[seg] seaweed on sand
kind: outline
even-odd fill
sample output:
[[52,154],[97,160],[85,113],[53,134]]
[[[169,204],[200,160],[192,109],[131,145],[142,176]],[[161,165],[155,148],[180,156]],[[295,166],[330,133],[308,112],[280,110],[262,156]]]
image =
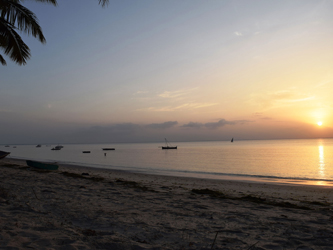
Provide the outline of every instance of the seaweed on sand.
[[210,197],[217,198],[227,199],[248,201],[260,204],[276,206],[287,208],[301,209],[304,210],[312,210],[310,207],[302,206],[288,202],[280,202],[267,200],[266,198],[256,197],[257,196],[248,195],[240,197],[227,196],[222,193],[223,192],[211,190],[206,188],[207,189],[192,189],[192,193],[204,195],[209,195]]
[[18,167],[21,166],[16,164],[4,163],[6,164],[1,164],[1,167],[10,167],[10,168],[14,167]]
[[154,190],[152,189],[147,188],[149,187],[144,186],[137,182],[133,181],[129,181],[121,179],[117,179],[116,182],[127,186],[130,187],[140,190],[145,191],[158,192]]
[[62,174],[68,177],[74,178],[78,178],[91,180],[97,182],[102,181],[105,179],[102,177],[87,177],[84,175],[79,174],[65,171],[66,172],[62,172],[59,174]]
[[5,199],[9,197],[9,193],[8,190],[0,186],[0,198],[1,198]]
[[205,189],[192,189],[192,193],[204,195],[208,195],[212,197],[219,198],[224,198],[226,197],[222,192],[218,191],[211,190],[207,188]]

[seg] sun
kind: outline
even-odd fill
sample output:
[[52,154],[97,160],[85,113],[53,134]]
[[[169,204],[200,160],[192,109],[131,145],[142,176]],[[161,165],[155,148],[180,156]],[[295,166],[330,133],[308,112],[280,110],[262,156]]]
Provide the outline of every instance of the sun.
[[323,123],[320,121],[318,122],[317,123],[318,126],[322,126]]

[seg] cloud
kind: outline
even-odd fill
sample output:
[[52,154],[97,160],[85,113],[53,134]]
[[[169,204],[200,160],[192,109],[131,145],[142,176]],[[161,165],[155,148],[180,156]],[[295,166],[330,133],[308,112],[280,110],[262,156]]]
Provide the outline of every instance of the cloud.
[[163,93],[159,94],[158,93],[158,97],[167,98],[171,99],[178,98],[185,96],[191,93],[199,88],[195,87],[193,88],[185,89],[181,89],[174,91],[164,91]]
[[187,124],[182,125],[181,127],[188,128],[200,128],[204,127],[210,129],[216,129],[220,127],[222,127],[226,125],[231,125],[242,124],[250,122],[252,122],[253,121],[245,120],[238,120],[228,121],[224,119],[222,119],[217,122],[203,123],[190,122]]
[[202,123],[192,122],[187,123],[189,124],[185,124],[180,127],[191,128],[200,128],[204,126],[204,124]]
[[134,95],[138,95],[150,93],[147,91],[138,91],[133,94]]
[[259,119],[264,120],[270,120],[273,118],[264,116],[263,117],[263,113],[261,112],[257,112],[252,115]]
[[237,36],[242,36],[244,35],[240,32],[237,31],[233,33]]
[[205,126],[206,127],[212,129],[214,129],[225,126],[226,125],[233,125],[237,123],[234,121],[228,121],[224,119],[222,119],[217,122],[206,123]]
[[118,124],[114,124],[103,126],[93,126],[88,129],[90,131],[88,132],[97,133],[95,132],[102,133],[117,133],[121,134],[132,133],[137,131],[141,129],[142,126],[138,124],[130,123],[122,123]]
[[160,112],[170,112],[182,110],[190,110],[202,108],[213,106],[217,105],[219,103],[187,103],[176,106],[172,106],[156,107],[150,107],[146,109],[140,109],[140,111],[145,111],[145,110],[149,111]]
[[320,87],[333,83],[333,80],[327,80],[319,82],[316,86],[317,88]]
[[176,121],[167,121],[169,122],[159,123],[154,123],[146,125],[147,128],[160,129],[165,129],[170,128],[178,124],[178,122]]
[[280,91],[264,93],[252,95],[252,101],[266,108],[274,108],[286,106],[289,106],[295,103],[299,102],[303,102],[307,101],[312,100],[316,97],[314,96],[305,94],[297,92],[294,90],[282,90]]
[[172,91],[174,92],[168,91],[164,91],[163,93],[158,95],[159,97],[166,98],[176,98],[184,95],[185,93],[181,91]]

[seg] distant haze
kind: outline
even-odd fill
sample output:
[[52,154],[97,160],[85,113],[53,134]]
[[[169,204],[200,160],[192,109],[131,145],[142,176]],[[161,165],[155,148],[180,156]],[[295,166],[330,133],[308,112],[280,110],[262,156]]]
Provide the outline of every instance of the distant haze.
[[260,0],[217,1],[213,0],[123,1],[111,1],[108,7],[102,8],[97,1],[59,0],[58,7],[26,0],[23,4],[37,15],[47,41],[45,45],[30,37],[22,34],[23,39],[31,49],[32,56],[26,66],[18,66],[6,58],[8,65],[0,67],[0,144],[51,143],[163,142],[165,137],[172,141],[222,140],[239,139],[268,139],[333,137],[333,60],[333,1],[297,0],[268,1]]

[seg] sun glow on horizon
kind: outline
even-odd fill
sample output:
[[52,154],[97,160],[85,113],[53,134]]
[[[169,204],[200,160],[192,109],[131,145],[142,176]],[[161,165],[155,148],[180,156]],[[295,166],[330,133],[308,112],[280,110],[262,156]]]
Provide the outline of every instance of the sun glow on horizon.
[[318,126],[322,126],[323,123],[320,121],[318,122],[317,123]]

